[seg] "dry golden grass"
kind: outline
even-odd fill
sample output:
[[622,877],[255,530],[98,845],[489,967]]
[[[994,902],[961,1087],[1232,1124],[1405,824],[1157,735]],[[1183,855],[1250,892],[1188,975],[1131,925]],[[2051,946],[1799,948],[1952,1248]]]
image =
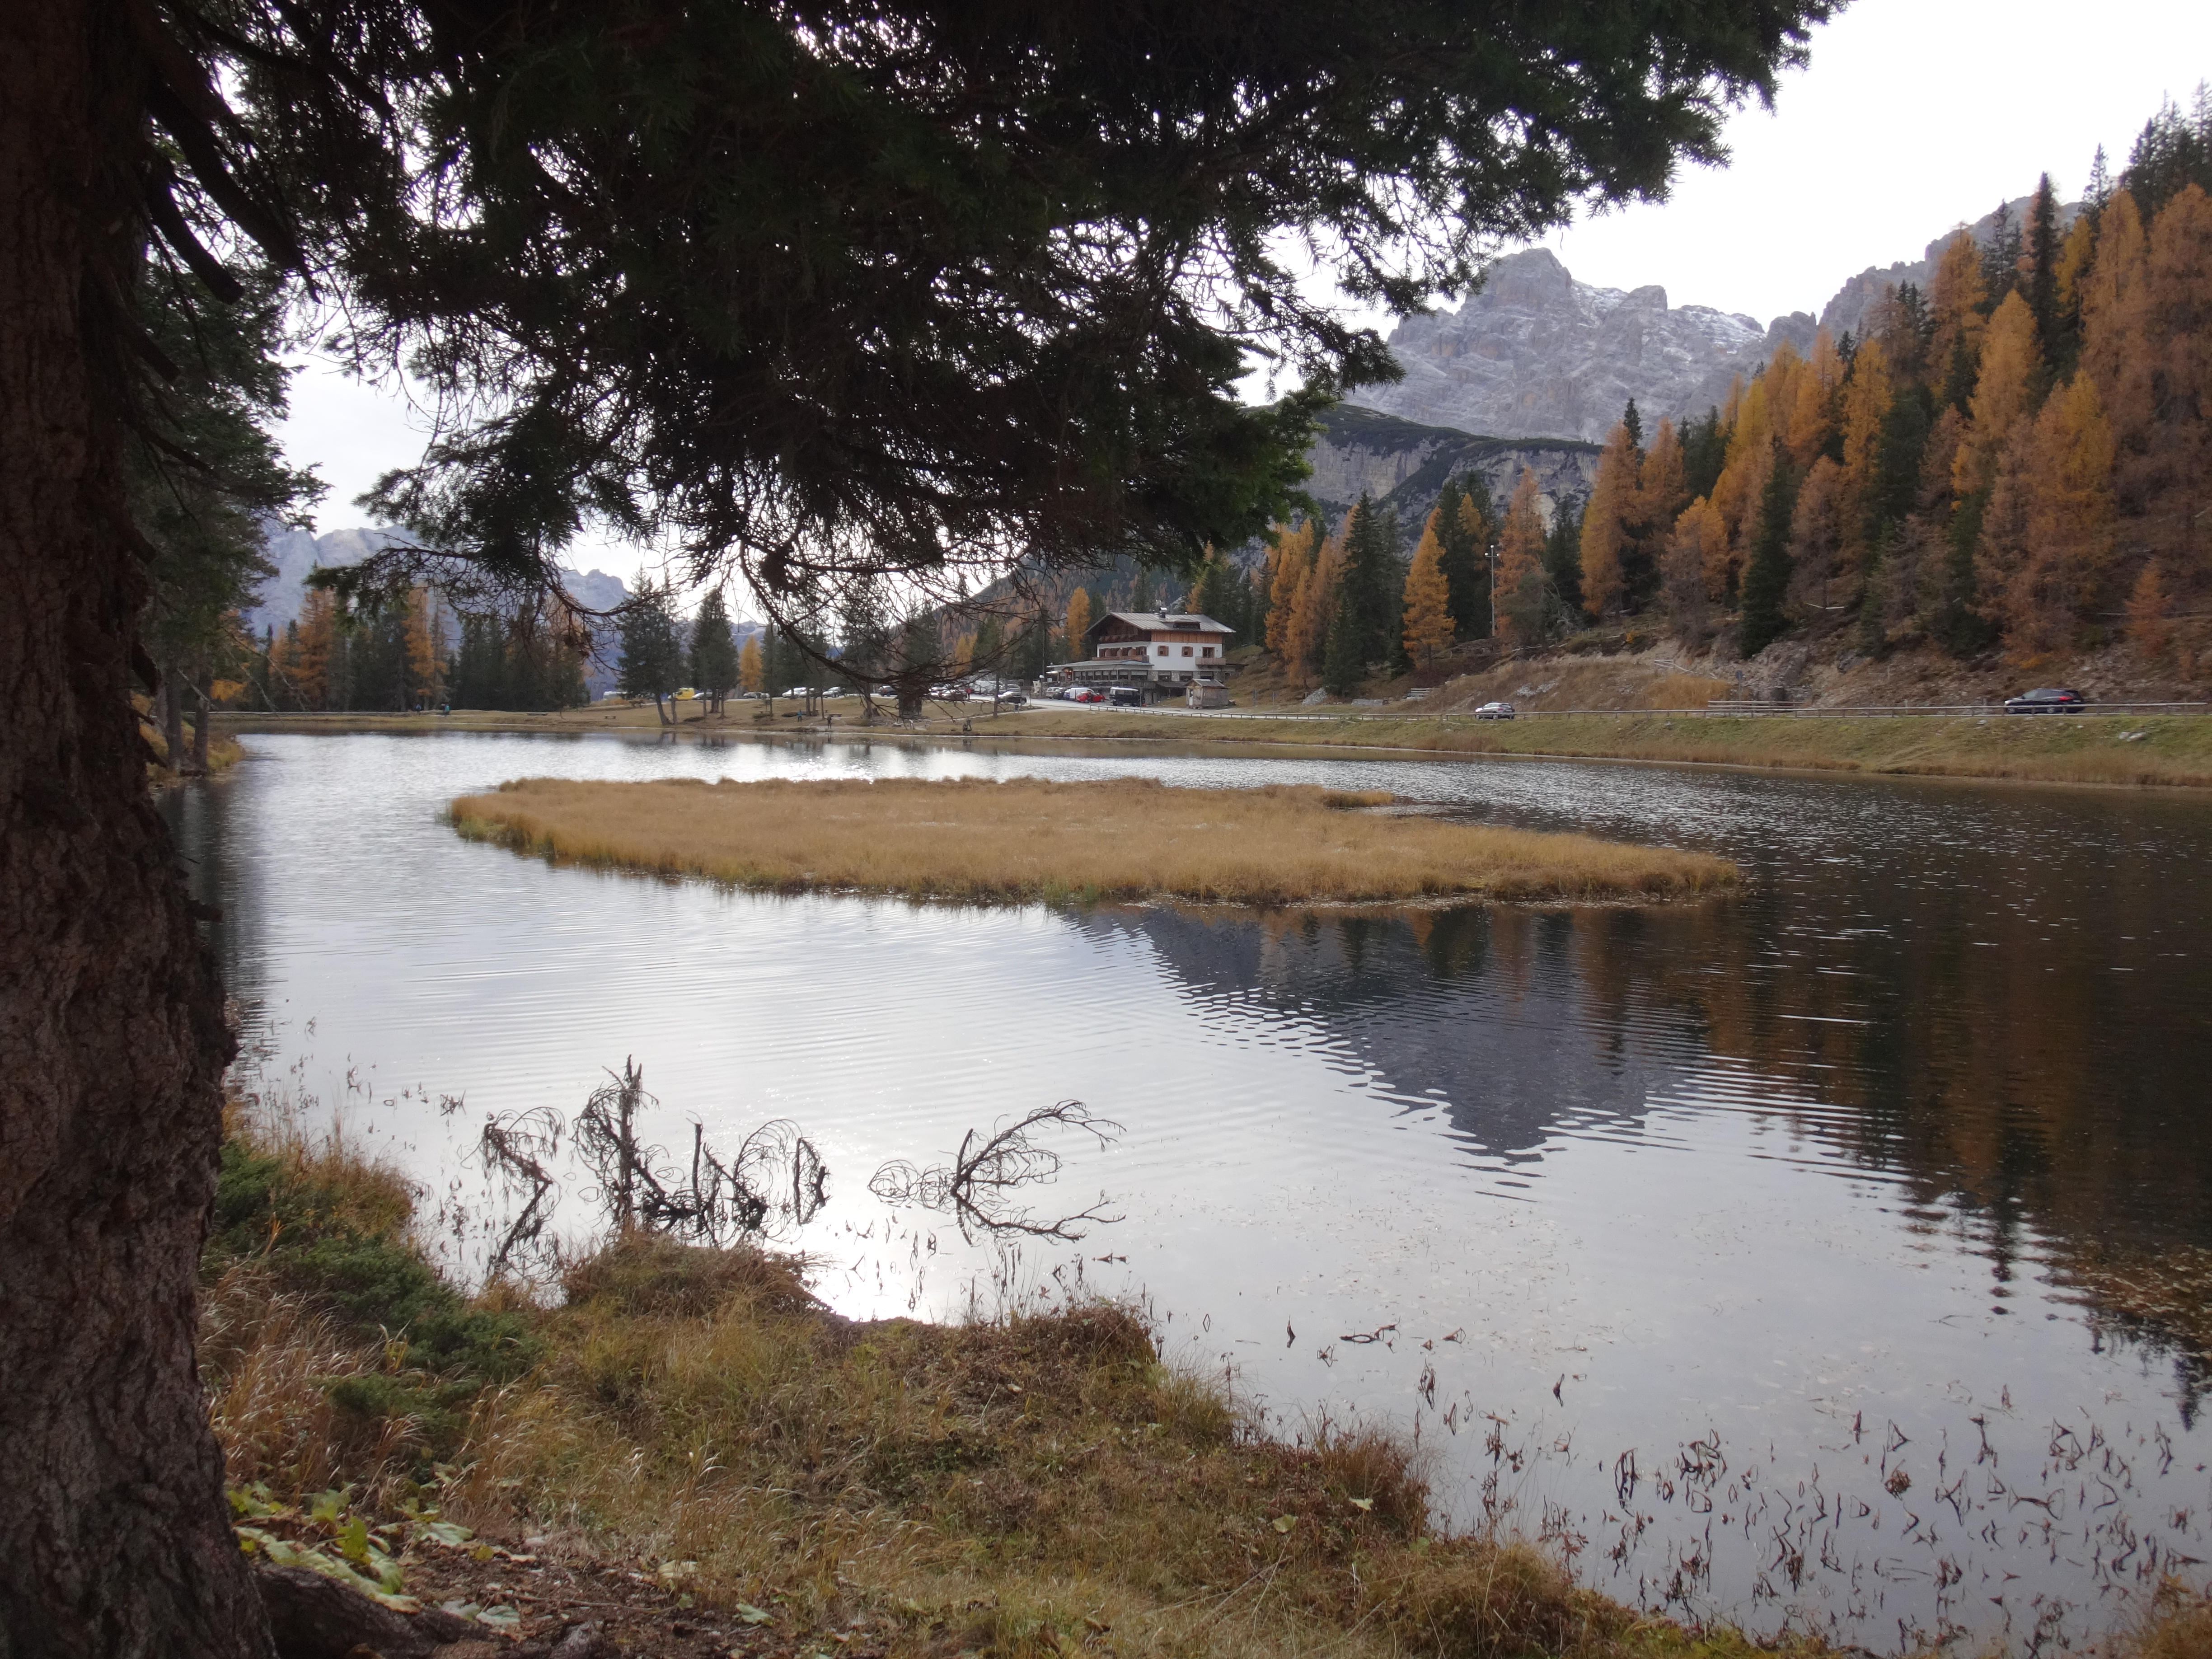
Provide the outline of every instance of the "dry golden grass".
[[454,802],[453,818],[462,832],[565,861],[696,875],[737,885],[781,890],[823,889],[973,900],[1169,898],[1205,903],[1387,902],[1455,897],[1527,899],[1656,897],[1713,890],[1734,879],[1734,866],[1705,854],[1356,810],[1389,803],[1389,795],[1291,786],[1210,790],[1170,788],[1151,779],[1128,778],[1084,782],[875,781],[616,783],[533,779]]

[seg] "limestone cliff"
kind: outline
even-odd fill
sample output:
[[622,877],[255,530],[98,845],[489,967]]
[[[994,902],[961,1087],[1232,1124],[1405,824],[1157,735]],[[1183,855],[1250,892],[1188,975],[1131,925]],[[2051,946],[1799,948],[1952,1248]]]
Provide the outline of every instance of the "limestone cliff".
[[1407,420],[1509,438],[1550,437],[1601,441],[1632,397],[1651,424],[1723,402],[1734,377],[1752,373],[1785,337],[1806,349],[1816,331],[1813,316],[1797,312],[1763,327],[1753,319],[1694,305],[1670,307],[1665,289],[1653,285],[1626,292],[1579,283],[1549,250],[1534,247],[1497,262],[1484,285],[1457,309],[1405,319],[1389,341],[1407,376],[1395,386],[1363,388],[1356,394],[1363,404]]
[[1526,466],[1537,474],[1540,509],[1547,524],[1555,505],[1569,496],[1585,496],[1595,479],[1599,447],[1575,440],[1504,438],[1474,435],[1447,427],[1424,425],[1348,403],[1328,410],[1322,418],[1322,432],[1306,456],[1313,472],[1306,487],[1334,520],[1364,494],[1398,517],[1401,539],[1412,545],[1447,478],[1480,472],[1501,509]]

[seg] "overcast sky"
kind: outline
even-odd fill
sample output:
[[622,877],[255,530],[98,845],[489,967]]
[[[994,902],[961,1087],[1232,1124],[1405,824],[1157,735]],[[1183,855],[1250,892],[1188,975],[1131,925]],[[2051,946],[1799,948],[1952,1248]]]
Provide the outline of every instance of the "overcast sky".
[[[1611,288],[1662,284],[1672,304],[1697,303],[1750,314],[1763,323],[1782,312],[1818,309],[1846,277],[1870,265],[1917,258],[1933,237],[2029,190],[2045,169],[2066,201],[2078,197],[2100,142],[2118,171],[2135,136],[2163,96],[2185,104],[2199,79],[2212,76],[2212,4],[2203,0],[2109,0],[2097,5],[2026,0],[1859,0],[1814,36],[1810,67],[1785,77],[1773,112],[1744,110],[1727,127],[1730,166],[1685,171],[1668,201],[1589,219],[1547,240],[1577,278]],[[423,425],[399,395],[371,390],[311,362],[295,379],[284,440],[294,463],[313,465],[332,488],[317,516],[325,532],[366,521],[352,502],[381,472],[419,456]],[[641,561],[637,550],[597,544],[576,550],[575,562],[634,578]]]

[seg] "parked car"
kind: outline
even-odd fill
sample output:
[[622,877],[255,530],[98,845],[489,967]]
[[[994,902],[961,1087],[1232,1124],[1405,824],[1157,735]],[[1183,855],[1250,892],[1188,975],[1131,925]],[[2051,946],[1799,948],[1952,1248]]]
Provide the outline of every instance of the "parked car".
[[1107,694],[1101,690],[1085,687],[1078,689],[1070,694],[1070,701],[1088,704],[1099,704],[1107,702]]
[[1133,687],[1114,687],[1109,690],[1108,701],[1116,706],[1142,706],[1145,699],[1143,690]]
[[2057,714],[2081,712],[2087,701],[2079,691],[2066,688],[2045,687],[2034,689],[2005,701],[2003,709],[2008,714]]
[[1480,706],[1474,713],[1476,720],[1514,720],[1516,716],[1516,706],[1509,702],[1492,701]]
[[1000,708],[1018,708],[1026,706],[1029,700],[1024,694],[1018,690],[1009,690],[1000,693],[996,701]]

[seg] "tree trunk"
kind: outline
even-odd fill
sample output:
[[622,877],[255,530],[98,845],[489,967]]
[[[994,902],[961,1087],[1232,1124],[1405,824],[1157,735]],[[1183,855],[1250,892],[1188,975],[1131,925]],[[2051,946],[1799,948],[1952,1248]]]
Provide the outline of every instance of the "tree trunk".
[[126,369],[104,295],[129,289],[143,64],[123,6],[113,0],[43,0],[0,8],[0,562],[11,597],[0,619],[0,1656],[264,1656],[267,1623],[228,1526],[222,1473],[194,1366],[198,1255],[215,1180],[220,1073],[232,1049],[211,958],[197,933],[163,824],[149,801],[128,684],[143,581],[115,527],[122,501],[115,416]]
[[173,775],[183,772],[185,763],[182,714],[183,678],[173,665],[164,664],[160,672],[159,702],[167,767]]
[[210,737],[210,701],[205,690],[195,687],[196,711],[191,752],[193,770],[203,775],[208,773]]

